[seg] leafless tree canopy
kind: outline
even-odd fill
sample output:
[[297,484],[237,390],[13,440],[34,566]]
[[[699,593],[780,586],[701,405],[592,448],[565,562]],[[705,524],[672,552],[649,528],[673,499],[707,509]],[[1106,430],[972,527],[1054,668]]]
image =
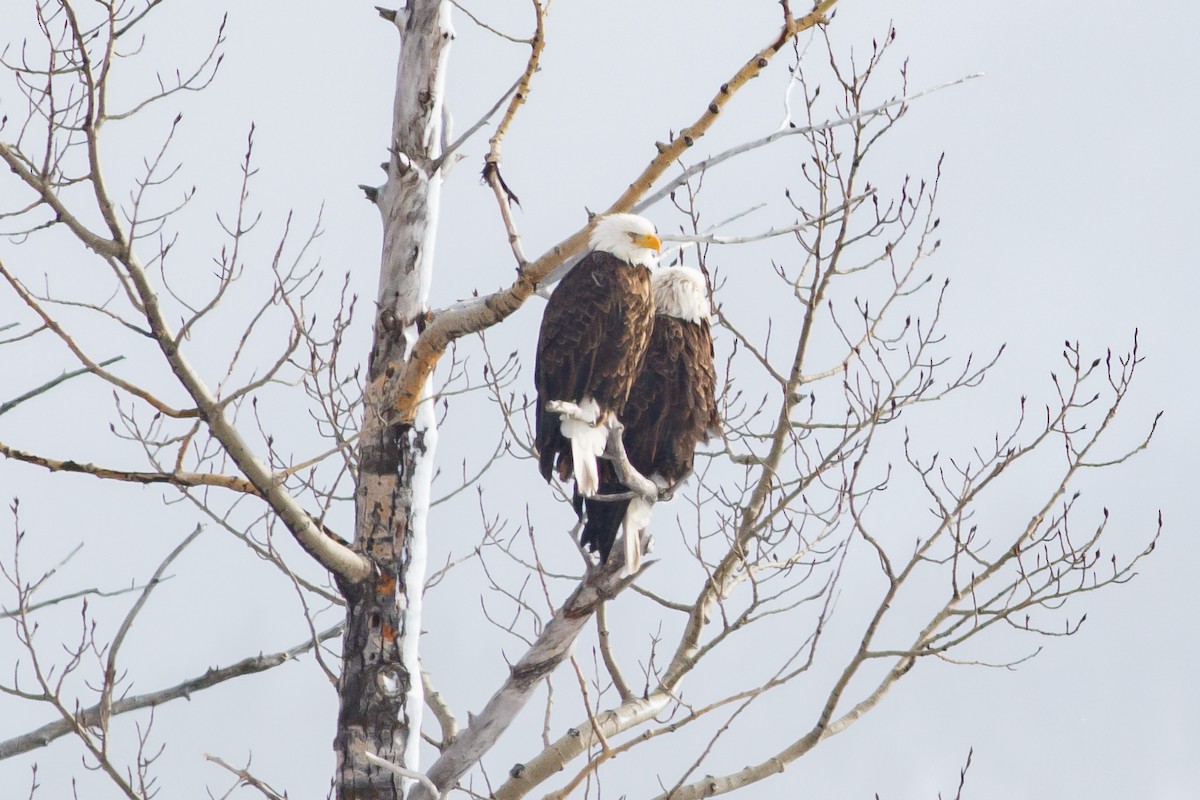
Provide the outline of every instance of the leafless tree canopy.
[[[889,182],[875,177],[880,153],[917,98],[891,32],[847,56],[826,0],[800,12],[781,2],[777,29],[745,47],[745,60],[663,140],[620,198],[564,197],[602,212],[633,210],[653,217],[671,246],[663,261],[699,267],[712,287],[723,435],[699,454],[691,481],[657,504],[651,529],[660,547],[638,575],[575,553],[568,487],[543,487],[532,462],[531,341],[509,353],[511,315],[556,278],[587,241],[586,225],[541,255],[526,253],[502,147],[524,104],[537,102],[549,2],[532,0],[527,36],[493,30],[529,50],[525,67],[493,108],[457,136],[446,123],[444,73],[450,54],[449,20],[488,27],[481,4],[420,0],[380,13],[403,40],[384,184],[362,187],[384,222],[378,297],[366,302],[320,263],[318,200],[272,227],[254,204],[256,133],[248,124],[238,192],[213,222],[186,216],[194,189],[181,183],[174,137],[192,94],[221,79],[226,27],[221,21],[198,58],[146,82],[146,26],[172,13],[162,0],[90,3],[26,0],[3,53],[0,95],[0,286],[8,293],[0,314],[0,451],[12,467],[89,476],[120,491],[116,484],[154,484],[191,519],[134,587],[85,570],[76,544],[115,540],[137,514],[71,533],[69,545],[47,559],[49,532],[24,525],[21,508],[45,498],[13,499],[8,547],[0,554],[3,705],[42,708],[46,722],[32,731],[0,730],[0,756],[36,765],[40,749],[61,738],[129,799],[181,791],[158,767],[154,709],[301,658],[337,689],[339,716],[316,722],[317,736],[336,735],[333,794],[341,799],[456,794],[496,798],[645,795],[683,800],[731,792],[774,776],[873,709],[909,671],[931,661],[1011,667],[1080,627],[1087,593],[1130,580],[1162,524],[1120,520],[1079,492],[1089,472],[1117,467],[1149,444],[1156,421],[1121,416],[1141,359],[1136,336],[1113,351],[1068,340],[1049,382],[1000,387],[987,379],[1002,351],[962,355],[942,320],[954,290],[938,262],[940,164],[912,165],[915,177]],[[202,532],[231,538],[258,557],[264,592],[283,592],[301,613],[307,634],[288,648],[197,666],[191,677],[169,685],[143,685],[121,645],[176,569],[204,569],[180,557]],[[442,180],[467,140],[491,136],[481,173],[508,235],[509,251],[492,253],[476,298],[438,309],[429,300]],[[714,156],[692,149],[709,128],[726,122],[728,100],[776,59],[790,63],[782,123]],[[212,795],[318,796],[326,787],[288,785],[286,774],[255,774],[237,752],[209,754]],[[423,669],[415,647],[423,626],[436,653],[437,621],[471,631],[481,644],[476,671]],[[715,197],[726,165],[766,152],[787,183],[784,196]],[[947,434],[984,391],[1009,402],[1003,418],[975,419],[971,435]],[[119,149],[121,125],[159,130],[160,145],[133,157]],[[483,708],[464,707],[458,683],[499,675]],[[44,626],[44,614],[67,610],[75,623]],[[187,225],[208,225],[202,254]]]

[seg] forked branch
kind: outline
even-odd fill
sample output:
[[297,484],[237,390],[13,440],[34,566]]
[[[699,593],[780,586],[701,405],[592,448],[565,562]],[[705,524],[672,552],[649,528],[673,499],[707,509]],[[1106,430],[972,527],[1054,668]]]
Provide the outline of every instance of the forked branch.
[[[575,232],[519,271],[517,280],[508,288],[434,314],[415,344],[406,363],[392,365],[383,375],[396,374],[395,384],[386,389],[387,396],[395,398],[394,407],[401,422],[411,423],[414,419],[422,388],[450,342],[470,333],[478,332],[510,316],[532,295],[540,281],[556,266],[584,248],[589,234],[590,225]],[[798,34],[824,22],[825,16],[838,0],[821,0],[811,12],[799,18],[788,16],[776,38],[746,61],[718,91],[701,115],[672,141],[659,145],[657,154],[629,186],[603,213],[628,212],[633,206],[683,153],[708,131],[732,97],[768,66],[772,58]]]

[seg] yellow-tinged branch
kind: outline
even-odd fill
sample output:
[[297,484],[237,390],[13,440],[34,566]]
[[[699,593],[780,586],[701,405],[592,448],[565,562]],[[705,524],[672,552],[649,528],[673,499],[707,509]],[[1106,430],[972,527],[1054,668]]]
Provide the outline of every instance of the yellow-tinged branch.
[[534,34],[530,41],[531,51],[525,70],[518,82],[517,90],[513,95],[494,135],[490,140],[488,161],[495,162],[499,160],[499,155],[503,139],[514,118],[518,109],[527,99],[533,75],[537,71],[545,44],[545,10],[538,0],[533,0],[536,27]]
[[[394,374],[395,390],[387,393],[395,398],[393,406],[401,423],[412,423],[423,385],[450,343],[465,335],[483,330],[515,312],[534,291],[541,280],[554,268],[585,248],[591,225],[575,232],[519,271],[516,281],[508,288],[484,297],[480,301],[433,315],[414,346],[406,363],[391,365],[378,380],[388,381],[388,374]],[[657,154],[625,191],[603,214],[627,212],[686,150],[708,131],[732,97],[748,82],[759,75],[777,53],[798,34],[826,21],[826,15],[838,0],[822,0],[810,13],[798,18],[785,13],[785,23],[776,39],[752,56],[718,91],[699,118],[669,143],[659,144]]]

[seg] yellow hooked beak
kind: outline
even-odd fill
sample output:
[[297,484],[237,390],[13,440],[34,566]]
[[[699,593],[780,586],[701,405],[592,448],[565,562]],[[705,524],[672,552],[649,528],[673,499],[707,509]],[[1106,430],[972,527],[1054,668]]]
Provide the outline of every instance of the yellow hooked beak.
[[661,253],[661,241],[657,235],[652,234],[643,234],[636,236],[633,240],[636,245],[640,247],[652,250],[657,253]]

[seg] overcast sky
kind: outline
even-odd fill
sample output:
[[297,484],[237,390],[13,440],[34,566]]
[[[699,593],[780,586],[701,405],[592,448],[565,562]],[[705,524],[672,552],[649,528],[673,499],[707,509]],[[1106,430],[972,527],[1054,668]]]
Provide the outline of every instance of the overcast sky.
[[[975,3],[923,0],[899,4],[843,0],[829,32],[838,50],[864,52],[893,25],[899,33],[889,69],[907,58],[910,92],[982,72],[985,76],[919,100],[889,138],[876,166],[882,185],[905,174],[928,177],[945,153],[940,204],[942,247],[928,269],[953,281],[945,321],[954,352],[1008,350],[977,404],[958,405],[945,430],[983,433],[1019,394],[1046,395],[1064,340],[1080,340],[1089,355],[1128,348],[1136,327],[1145,362],[1125,410],[1125,441],[1133,445],[1158,410],[1166,411],[1154,446],[1110,477],[1088,486],[1090,502],[1111,508],[1114,546],[1136,549],[1163,510],[1165,535],[1134,581],[1082,601],[1089,620],[1074,638],[1046,640],[1043,653],[1014,671],[921,664],[876,710],[787,771],[740,794],[748,800],[782,796],[846,798],[952,796],[968,749],[975,748],[965,796],[973,798],[1191,798],[1200,786],[1200,699],[1194,686],[1194,572],[1200,552],[1185,494],[1200,433],[1191,410],[1196,276],[1192,231],[1199,171],[1194,143],[1199,74],[1194,53],[1200,10],[1183,3],[1054,2]],[[324,232],[314,250],[334,277],[350,270],[352,288],[367,299],[374,294],[379,244],[378,217],[355,186],[381,180],[395,70],[395,35],[367,2],[309,9],[263,0],[231,9],[225,62],[208,91],[171,99],[141,127],[114,132],[113,165],[136,164],[178,110],[185,114],[174,152],[183,165],[178,183],[200,189],[185,218],[187,255],[203,273],[218,246],[214,214],[232,207],[248,128],[255,124],[257,177],[251,198],[271,232],[294,210],[298,229],[312,226],[321,207]],[[505,147],[505,178],[522,199],[518,219],[529,255],[541,253],[618,195],[653,153],[653,142],[691,122],[724,78],[776,33],[778,3],[767,1],[557,3],[549,17],[544,63]],[[163,797],[198,797],[227,783],[200,755],[210,751],[239,763],[254,753],[254,770],[297,797],[320,797],[329,774],[336,698],[310,659],[161,710],[155,730],[165,740]],[[290,646],[305,636],[290,586],[215,527],[190,549],[126,646],[139,692],[248,655]],[[59,585],[115,587],[140,579],[201,519],[192,506],[164,506],[160,491],[111,487],[0,461],[0,491],[20,498],[32,563],[44,569],[84,540],[86,562],[73,562]],[[467,145],[444,190],[433,305],[500,287],[513,268],[492,194],[477,181],[487,133]],[[110,394],[81,388],[0,419],[0,440],[35,444],[51,455],[104,461]],[[527,53],[457,15],[447,101],[462,131],[514,81]],[[780,123],[786,57],[740,95],[694,153],[699,156],[772,131]],[[146,64],[193,63],[221,18],[217,9],[167,4],[150,27]],[[795,163],[784,149],[724,178],[731,207],[772,204],[739,224],[742,233],[794,221],[765,175]],[[0,242],[0,256],[34,280],[44,270],[60,281],[88,281],[80,253],[56,244]],[[429,654],[454,686],[459,713],[479,707],[495,683],[471,680],[477,641],[433,640]],[[0,402],[70,366],[57,349],[0,352]],[[67,796],[66,775],[80,773],[78,747],[66,739],[37,754],[46,797]],[[527,2],[496,0],[466,6],[507,33],[528,35]],[[501,349],[532,349],[542,302],[535,299],[498,334]],[[0,740],[49,720],[45,712],[0,696]],[[544,492],[531,466],[525,462],[488,485],[494,495]],[[445,430],[447,471],[466,441],[493,437],[452,415]],[[0,762],[0,797],[27,786],[30,757]],[[462,614],[452,593],[433,593],[426,630]],[[533,750],[508,740],[488,764],[493,777]],[[446,531],[477,527],[479,513],[470,504],[434,524]],[[746,736],[745,753],[730,739],[720,763],[735,768],[760,759]],[[47,621],[48,632],[67,629],[79,612],[76,605]],[[6,82],[0,85],[0,114],[20,107]],[[116,795],[85,774],[88,799]],[[13,641],[3,632],[0,670],[9,670]],[[18,300],[0,292],[0,325]],[[146,68],[125,77],[143,87],[154,78]],[[125,600],[98,603],[118,621]],[[27,3],[9,0],[0,19]],[[776,742],[796,733],[781,725]],[[257,245],[269,254],[272,232]]]

